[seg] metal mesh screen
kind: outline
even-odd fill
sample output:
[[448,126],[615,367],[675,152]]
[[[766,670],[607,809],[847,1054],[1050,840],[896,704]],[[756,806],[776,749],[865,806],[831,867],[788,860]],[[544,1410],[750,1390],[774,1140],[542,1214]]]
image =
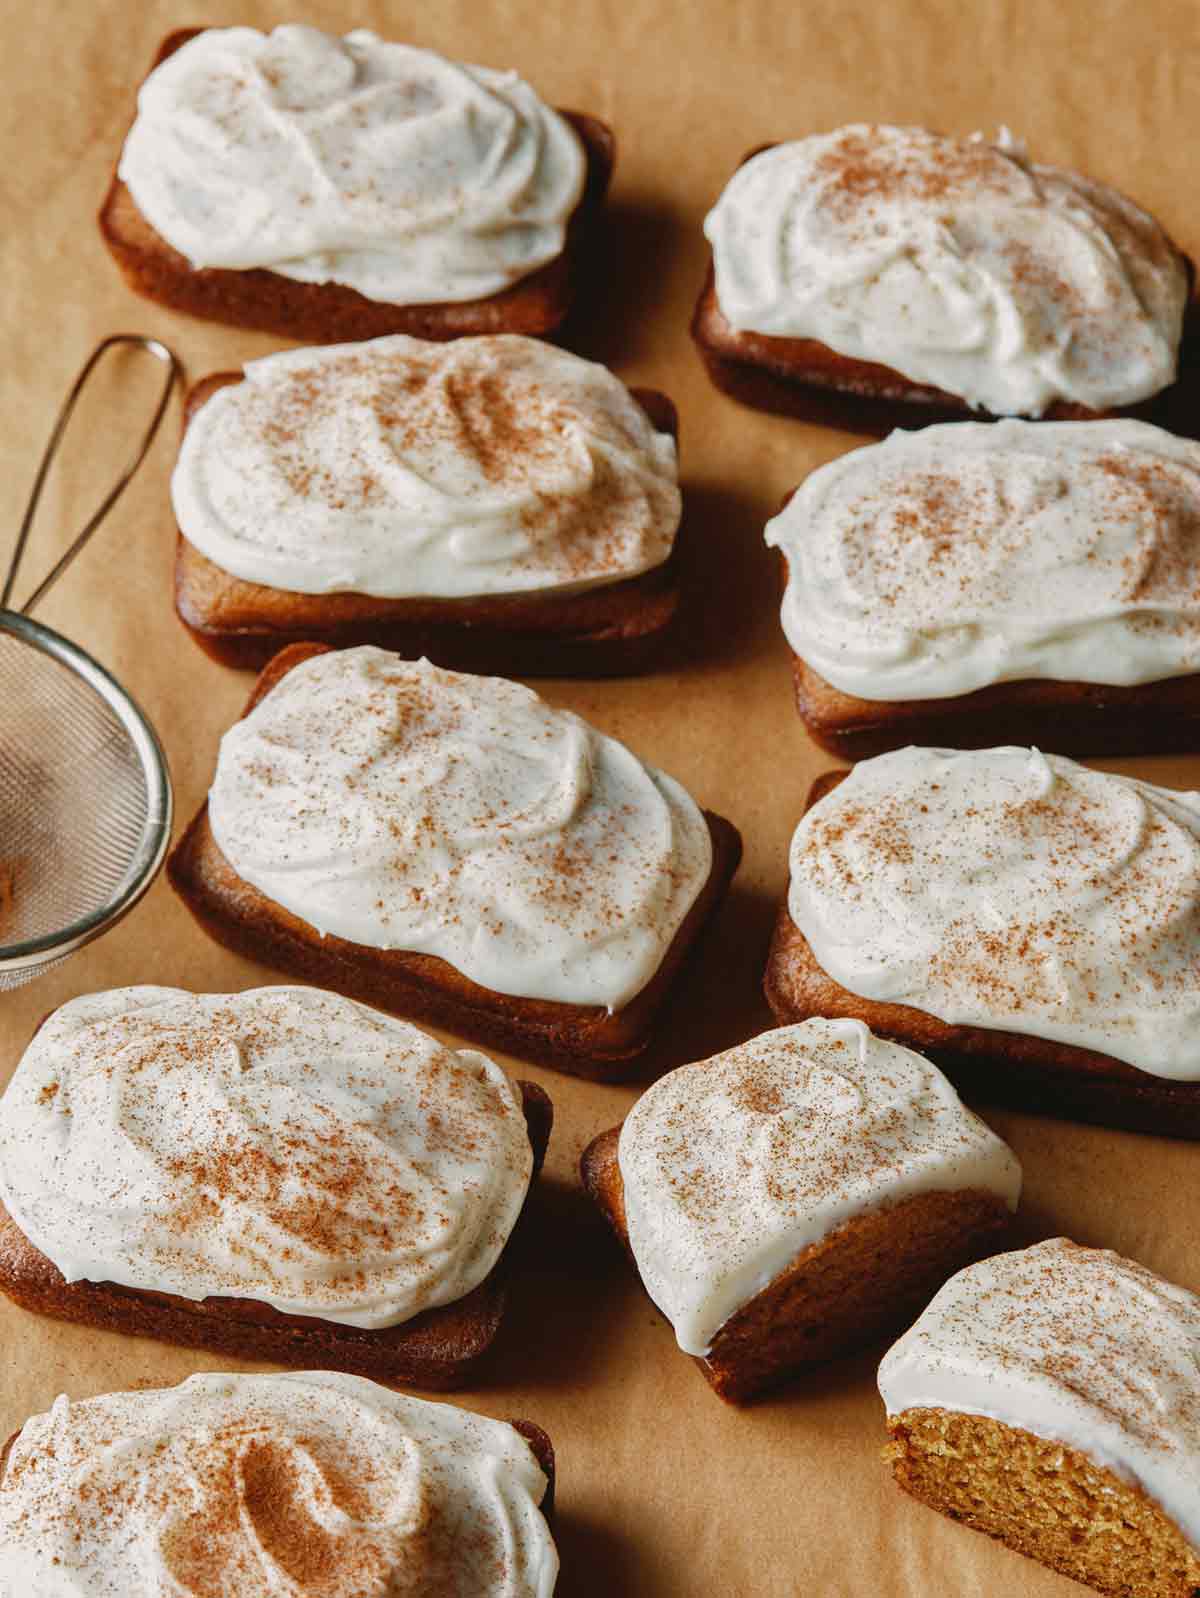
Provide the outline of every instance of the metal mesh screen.
[[[148,817],[147,781],[139,753],[128,731],[97,689],[69,667],[21,639],[0,631],[0,959],[14,954],[16,945],[61,933],[93,916],[101,916],[128,888],[146,832]],[[0,990],[14,987],[47,969],[54,956],[49,950],[47,961],[32,969],[0,970]]]

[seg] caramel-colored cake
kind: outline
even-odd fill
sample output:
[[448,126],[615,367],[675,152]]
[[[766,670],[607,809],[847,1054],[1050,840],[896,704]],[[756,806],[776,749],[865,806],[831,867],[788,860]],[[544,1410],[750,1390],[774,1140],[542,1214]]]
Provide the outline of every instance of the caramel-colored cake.
[[946,700],[874,701],[838,690],[798,656],[792,656],[792,670],[796,707],[811,739],[828,753],[852,763],[912,744],[969,749],[1026,741],[1036,746],[1078,756],[1130,756],[1189,751],[1200,747],[1200,678],[1190,675],[1126,687],[1029,679],[1000,683]]
[[[177,535],[174,590],[177,613],[194,638],[212,657],[229,666],[258,669],[289,643],[317,642],[340,648],[367,642],[459,670],[526,676],[621,675],[648,670],[663,650],[679,608],[678,558],[674,547],[663,562],[637,575],[576,590],[507,592],[454,597],[391,597],[351,591],[300,592],[235,575],[199,549],[180,529]],[[527,441],[515,416],[506,424],[494,398],[494,383],[488,390],[488,417],[495,434],[485,449],[501,449],[516,468]],[[669,397],[654,390],[629,391],[658,433],[678,439],[678,414]],[[244,382],[242,373],[224,372],[205,378],[190,391],[185,408],[185,430],[207,399],[222,388]],[[501,475],[484,454],[484,476]],[[474,445],[477,434],[463,427]]]
[[[596,1080],[618,1080],[629,1074],[704,924],[718,907],[741,856],[741,838],[728,820],[699,810],[679,786],[643,767],[638,790],[653,807],[667,801],[678,821],[671,862],[640,865],[636,881],[627,881],[610,843],[599,860],[583,841],[550,848],[548,874],[515,890],[532,896],[527,914],[540,918],[542,901],[563,902],[535,941],[521,931],[521,942],[541,972],[542,995],[514,992],[474,979],[445,957],[396,942],[375,945],[319,927],[243,877],[214,835],[210,800],[191,822],[167,861],[170,882],[205,929],[226,948],[380,1007]],[[405,756],[407,726],[434,737],[440,700],[481,694],[520,701],[520,714],[562,716],[514,685],[487,678],[454,678],[421,664],[410,668],[380,651],[342,651],[298,645],[285,650],[264,669],[247,706],[248,719],[292,673],[327,658],[330,672],[352,675],[354,694],[376,681],[404,679],[413,695],[413,715],[392,697],[380,715],[354,716],[334,728],[318,713],[308,728],[326,755],[332,753],[331,730],[344,738],[380,734],[379,748],[364,764]],[[472,910],[446,923],[445,880],[435,860],[436,887],[414,880],[415,896],[395,886],[430,834],[430,824],[391,813],[407,793],[408,774],[400,785],[390,782],[378,801],[390,815],[378,824],[388,835],[387,895],[368,896],[363,914],[401,914],[404,905],[438,916],[460,946],[467,930],[481,926],[503,941],[510,925],[496,909]],[[627,998],[610,982],[595,989],[591,972],[591,939],[572,927],[583,916],[606,923],[614,899],[631,894],[646,907],[624,917],[643,971],[656,948],[661,951],[646,980]],[[604,997],[586,1003],[544,995],[563,991],[558,959],[548,957],[546,939],[562,934],[584,982]],[[577,717],[552,729],[567,759],[580,760]],[[613,840],[626,824],[605,805],[591,818],[600,835]],[[507,825],[461,831],[503,850],[510,844]],[[325,757],[296,769],[299,784],[329,782]],[[437,766],[424,758],[412,767],[412,783],[432,781]],[[494,786],[480,770],[489,797],[477,801],[500,823]],[[484,951],[497,970],[504,970],[502,942]],[[608,746],[589,728],[593,763]],[[454,755],[459,772],[475,766],[475,755]],[[628,752],[613,745],[613,757],[627,773]],[[532,772],[549,756],[541,738]],[[354,876],[359,868],[351,850],[344,868]],[[394,714],[398,733],[394,739],[383,730]],[[294,825],[278,812],[282,838]],[[322,807],[305,802],[301,814],[315,815]],[[355,785],[358,756],[346,758]],[[665,907],[660,901],[665,886],[673,896]],[[548,793],[562,792],[557,778]]]
[[946,1277],[1004,1237],[1020,1188],[1020,1168],[1010,1150],[960,1102],[945,1078],[923,1058],[873,1036],[857,1022],[814,1020],[767,1034],[709,1060],[675,1070],[648,1090],[624,1124],[594,1139],[581,1156],[582,1183],[630,1255],[648,1291],[719,1396],[743,1403],[810,1364],[852,1353],[909,1321]]
[[[138,294],[186,314],[310,343],[356,341],[401,332],[425,339],[449,339],[471,334],[516,333],[540,336],[554,332],[566,319],[577,290],[583,247],[605,197],[615,161],[615,142],[611,129],[597,117],[566,110],[560,114],[578,136],[587,161],[583,193],[567,225],[565,245],[558,257],[498,292],[480,298],[428,303],[389,303],[335,281],[301,281],[265,267],[196,267],[149,222],[116,170],[99,215],[100,232],[130,288]],[[157,68],[205,29],[189,28],[170,33],[159,49],[152,67]]]
[[[1002,749],[977,752],[902,750],[817,779],[792,845],[793,885],[776,921],[763,984],[769,1005],[781,1024],[817,1015],[851,1017],[937,1061],[967,1098],[1167,1136],[1200,1138],[1200,1072],[1190,1060],[1187,974],[1195,957],[1195,897],[1120,861],[1124,837],[1109,817],[1097,822],[1106,804],[1144,806],[1147,835],[1167,833],[1190,854],[1194,820],[1185,795],[1085,769],[1033,750]],[[901,997],[873,996],[837,979],[819,959],[811,940],[818,930],[830,947],[855,960],[856,982],[882,986],[892,969],[952,991],[942,1000],[956,1015],[987,1015],[988,1025],[942,1017]],[[997,880],[1008,862],[1020,880],[1011,897],[1011,923],[975,924],[967,905],[980,886],[963,887],[957,863],[938,858],[949,849],[971,854],[967,875],[989,854]],[[820,895],[869,933],[848,932],[825,917],[796,916],[796,868],[817,871]],[[908,905],[933,924],[911,944],[905,916]],[[959,761],[966,780],[982,774],[976,797],[967,801],[957,786]],[[1153,941],[1122,933],[1141,916],[1155,929]],[[877,934],[901,940],[888,952],[867,947]],[[1055,793],[1065,800],[1065,816],[1047,826]],[[1115,937],[1113,949],[1095,951],[1087,940]],[[885,897],[887,912],[862,903],[871,894]],[[1070,892],[1066,861],[1083,888]],[[1130,1033],[1143,1022],[1146,1035],[1131,1046]],[[1095,882],[1109,883],[1104,900],[1096,900]],[[1043,851],[1055,849],[1057,869],[1050,869]],[[890,789],[882,801],[873,792],[878,781]],[[1136,855],[1156,863],[1144,845]],[[1131,968],[1145,957],[1148,973]],[[1065,999],[1054,998],[1061,977]],[[1131,1006],[1130,1019],[1113,1012]]]
[[974,1264],[952,1279],[884,1359],[879,1376],[891,1440],[885,1452],[899,1487],[940,1512],[1112,1598],[1194,1598],[1200,1584],[1200,1300],[1127,1259],[1060,1239]]
[[[554,1118],[549,1097],[531,1082],[510,1083],[479,1054],[456,1055],[415,1029],[316,989],[275,988],[234,995],[198,996],[160,988],[132,988],[73,1000],[44,1022],[0,1104],[0,1288],[23,1309],[76,1323],[284,1365],[315,1366],[436,1390],[460,1388],[475,1379],[503,1323],[507,1296],[506,1244],[529,1182],[541,1167]],[[136,1184],[145,1201],[134,1218],[122,1198],[130,1186],[106,1137],[115,1117],[135,1126],[145,1108],[136,1096],[174,1106],[152,1135],[138,1129]],[[136,1057],[140,1073],[106,1117],[97,1087]],[[439,1200],[432,1173],[465,1158],[446,1178],[476,1200]],[[371,1168],[362,1156],[360,1123],[345,1118],[351,1098],[373,1139]],[[458,1116],[466,1155],[448,1140],[438,1106]],[[237,1081],[221,1084],[222,1059],[237,1056]],[[206,1120],[202,1107],[215,1092],[225,1097]],[[508,1126],[510,1100],[524,1120]],[[339,1058],[356,1062],[350,1078]]]
[[[855,125],[750,151],[704,224],[714,255],[694,312],[691,333],[715,386],[746,404],[861,431],[880,432],[967,416],[1027,415],[1062,421],[1144,412],[1174,381],[1192,268],[1154,220],[1114,190],[1072,173],[1031,162],[1017,140],[950,139],[921,129]],[[1100,243],[1083,271],[1065,240],[1078,209],[1086,210]]]

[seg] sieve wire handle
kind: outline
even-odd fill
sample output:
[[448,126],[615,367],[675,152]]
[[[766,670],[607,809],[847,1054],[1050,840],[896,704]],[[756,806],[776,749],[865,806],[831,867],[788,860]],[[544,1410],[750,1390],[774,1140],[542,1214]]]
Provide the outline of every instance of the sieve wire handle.
[[104,339],[93,352],[79,373],[63,404],[39,465],[0,598],[0,609],[7,608],[49,471],[77,402],[93,370],[109,350],[117,346],[132,346],[148,352],[167,368],[166,379],[153,416],[140,444],[111,489],[78,535],[21,608],[20,614],[29,615],[85,545],[106,517],[138,470],[159,428],[175,384],[183,372],[178,359],[166,345],[152,337],[134,334],[116,334]]

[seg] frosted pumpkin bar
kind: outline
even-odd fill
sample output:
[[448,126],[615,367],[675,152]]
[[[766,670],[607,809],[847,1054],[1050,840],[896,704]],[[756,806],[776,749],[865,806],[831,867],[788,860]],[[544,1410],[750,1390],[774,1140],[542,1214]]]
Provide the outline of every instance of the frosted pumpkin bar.
[[245,1598],[363,1598],[367,1593],[420,1592],[455,1598],[552,1598],[559,1561],[547,1519],[552,1507],[554,1455],[547,1435],[527,1421],[510,1424],[399,1394],[361,1378],[324,1370],[271,1375],[196,1374],[175,1388],[112,1393],[75,1402],[60,1396],[49,1412],[30,1418],[0,1454],[0,1598],[75,1598],[79,1593],[144,1598],[163,1593],[217,1593]]
[[1110,1251],[1084,1248],[1062,1238],[972,1264],[949,1281],[881,1363],[878,1384],[888,1412],[889,1458],[898,1484],[921,1501],[1100,1592],[1125,1598],[1191,1598],[1200,1588],[1200,1298]]
[[539,1087],[514,1082],[482,1053],[450,1049],[406,1022],[314,988],[278,987],[211,995],[142,985],[82,996],[60,1007],[38,1028],[0,1102],[0,1288],[24,1308],[70,1321],[239,1356],[322,1366],[435,1389],[465,1386],[476,1374],[503,1322],[506,1303],[505,1252],[549,1138],[553,1108]]
[[781,624],[792,650],[797,706],[810,734],[832,753],[853,761],[912,743],[984,748],[1011,740],[1072,754],[1143,753],[1200,748],[1200,445],[1143,422],[1117,418],[1086,423],[966,422],[902,432],[825,465],[806,478],[766,529],[766,542],[778,550],[785,580]]
[[941,135],[921,128],[855,124],[755,151],[739,167],[705,221],[713,262],[694,314],[692,333],[716,385],[751,404],[830,417],[849,426],[917,426],[960,413],[1088,419],[1145,406],[1174,382],[1191,290],[1192,268],[1157,221],[1117,190],[1087,177],[1030,159],[1021,143],[1004,132],[995,140]]
[[678,1068],[647,1089],[621,1126],[601,1135],[583,1152],[583,1184],[630,1253],[648,1292],[717,1393],[732,1401],[746,1400],[804,1365],[850,1352],[909,1320],[947,1276],[1003,1236],[1020,1193],[1021,1170],[1010,1149],[961,1103],[946,1078],[922,1056],[876,1037],[856,1021],[815,1019],[769,1032],[708,1060]]
[[675,406],[658,391],[628,389],[607,369],[535,339],[506,335],[433,342],[397,335],[361,343],[287,351],[205,379],[193,389],[171,490],[177,526],[175,597],[178,614],[200,644],[224,664],[259,667],[289,642],[373,643],[452,667],[526,675],[621,674],[644,668],[662,641],[680,603],[675,546],[681,515]]
[[290,23],[268,33],[246,27],[177,30],[165,39],[145,82],[99,218],[102,236],[131,289],[176,311],[308,342],[333,343],[400,332],[438,340],[479,333],[547,334],[562,324],[576,291],[586,228],[603,201],[616,155],[612,131],[595,117],[551,109],[517,74],[476,67],[357,28],[342,37]]
[[206,930],[234,951],[373,1004],[590,1077],[619,1078],[642,1050],[688,952],[725,892],[740,855],[740,837],[730,823],[701,809],[681,785],[580,719],[508,680],[449,672],[372,647],[335,651],[292,645],[265,668],[246,713],[224,736],[209,797],[168,860],[169,879]]
[[931,1054],[966,1096],[1176,1137],[1200,1137],[1200,796],[1089,768],[1033,748],[1005,747],[974,752],[909,747],[818,779],[791,843],[788,897],[778,916],[764,981],[769,1004],[781,1023],[818,1015],[855,1017],[885,1036]]

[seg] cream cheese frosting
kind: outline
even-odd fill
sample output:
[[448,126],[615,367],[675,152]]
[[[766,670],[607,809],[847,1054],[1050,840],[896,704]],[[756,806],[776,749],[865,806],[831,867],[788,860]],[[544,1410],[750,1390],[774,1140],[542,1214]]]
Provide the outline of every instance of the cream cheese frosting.
[[247,364],[244,381],[216,390],[189,422],[171,484],[179,530],[210,560],[243,580],[303,593],[359,592],[379,597],[468,597],[536,591],[564,594],[630,578],[662,564],[671,553],[681,511],[675,441],[657,430],[624,385],[608,369],[533,339],[505,334],[432,343],[404,336],[277,354]]
[[0,1198],[22,1232],[70,1281],[105,1281],[194,1299],[225,1295],[267,1302],[279,1310],[369,1329],[388,1327],[465,1296],[492,1271],[519,1215],[532,1175],[533,1157],[519,1093],[498,1066],[477,1051],[453,1051],[411,1025],[334,994],[304,987],[268,987],[237,994],[198,994],[142,985],[75,998],[56,1011],[36,1033],[0,1103]]
[[1068,171],[1030,161],[1017,141],[949,138],[920,129],[858,124],[769,148],[739,167],[706,220],[720,309],[733,328],[780,337],[814,339],[846,357],[883,364],[917,384],[932,385],[993,413],[1038,415],[1058,400],[1099,410],[1136,403],[1173,382],[1189,286],[1183,260],[1155,221],[1117,191]]
[[951,1024],[1005,1029],[1102,1052],[1159,1078],[1200,1080],[1200,794],[1169,790],[1135,778],[1093,771],[1067,759],[1030,749],[1007,747],[971,752],[908,748],[862,762],[808,812],[794,832],[788,910],[822,968],[843,987],[865,999],[912,1006]]
[[575,130],[514,73],[461,64],[358,28],[341,38],[293,23],[266,33],[244,27],[204,30],[155,67],[139,93],[137,114],[117,169],[146,220],[196,268],[268,269],[297,281],[346,285],[372,300],[403,304],[458,302],[493,296],[563,253],[567,223],[583,192],[587,160]]
[[1061,1237],[1024,1250],[993,1256],[958,1273],[942,1288],[915,1324],[886,1355],[879,1370],[879,1388],[890,1417],[912,1409],[937,1408],[988,1417],[1076,1449],[1152,1496],[1200,1552],[1200,1298],[1111,1251],[1083,1248]]
[[1131,686],[1200,670],[1200,445],[1141,422],[1121,419],[1080,423],[966,422],[892,434],[886,441],[851,452],[812,473],[766,530],[766,542],[784,553],[789,568],[781,622],[793,651],[837,689],[877,702],[961,695],[996,682],[1038,678]]
[[921,1055],[874,1035],[858,1021],[813,1019],[774,1030],[701,1063],[686,1065],[661,1078],[642,1095],[623,1124],[618,1150],[629,1242],[647,1292],[673,1325],[681,1349],[705,1356],[721,1326],[762,1291],[803,1251],[855,1216],[927,1192],[974,1190],[995,1193],[1016,1209],[1022,1174],[1014,1154],[961,1101],[942,1073]]
[[25,1422],[0,1478],[0,1598],[397,1598],[404,1593],[456,1598],[551,1598],[557,1577],[558,1555],[539,1507],[548,1482],[528,1443],[512,1426],[445,1405],[406,1397],[358,1377],[328,1371],[262,1375],[196,1374],[175,1388],[110,1394],[73,1403],[60,1396],[50,1411]]
[[240,877],[320,931],[364,945],[434,954],[483,987],[516,996],[619,1009],[650,981],[712,870],[712,842],[704,815],[680,785],[568,711],[553,709],[529,689],[503,679],[467,676],[367,647],[315,655],[292,670],[222,739],[208,812],[217,844]]

